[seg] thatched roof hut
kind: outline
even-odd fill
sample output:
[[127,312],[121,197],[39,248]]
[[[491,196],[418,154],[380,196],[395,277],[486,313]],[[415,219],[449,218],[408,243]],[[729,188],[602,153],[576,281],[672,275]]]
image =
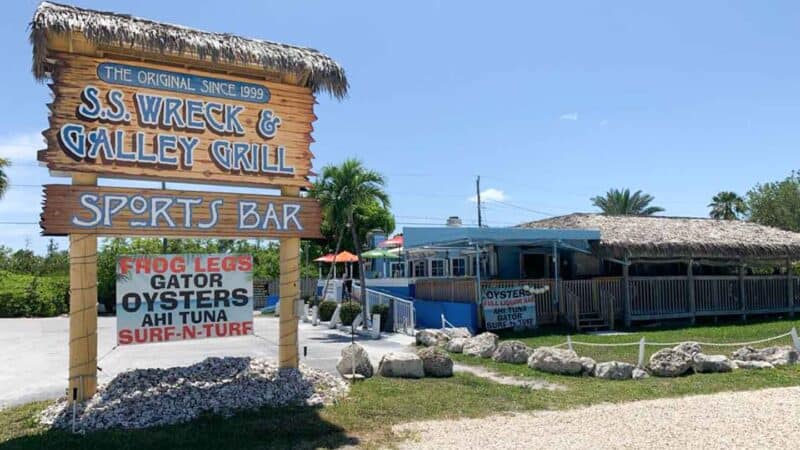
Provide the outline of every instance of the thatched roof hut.
[[144,53],[182,55],[196,59],[245,66],[257,66],[267,71],[293,75],[294,84],[309,87],[313,92],[326,91],[339,99],[347,94],[348,84],[343,68],[331,58],[317,50],[261,40],[244,38],[230,34],[206,32],[175,25],[157,22],[128,15],[94,10],[47,2],[43,2],[37,9],[30,25],[31,30],[30,39],[33,46],[33,73],[38,80],[46,79],[49,73],[47,38],[49,34],[73,34],[81,36],[100,49],[127,49]]
[[593,229],[601,231],[601,241],[595,244],[596,250],[600,255],[618,258],[747,258],[800,258],[800,234],[744,221],[730,221],[701,218],[673,217],[609,216],[601,214],[576,213],[527,223],[518,226],[526,228]]

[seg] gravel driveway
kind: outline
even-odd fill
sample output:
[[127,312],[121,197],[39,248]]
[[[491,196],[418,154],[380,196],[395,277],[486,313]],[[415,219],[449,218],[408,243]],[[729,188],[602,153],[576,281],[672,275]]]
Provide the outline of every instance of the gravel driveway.
[[728,393],[678,398],[642,401],[619,404],[604,404],[564,411],[550,411],[450,421],[435,421],[405,424],[394,427],[395,432],[412,432],[412,439],[402,444],[401,448],[428,449],[506,449],[510,448],[585,449],[612,448],[636,449],[640,448],[657,449],[694,448],[715,449],[732,448],[763,449],[777,449],[800,448],[800,387]]

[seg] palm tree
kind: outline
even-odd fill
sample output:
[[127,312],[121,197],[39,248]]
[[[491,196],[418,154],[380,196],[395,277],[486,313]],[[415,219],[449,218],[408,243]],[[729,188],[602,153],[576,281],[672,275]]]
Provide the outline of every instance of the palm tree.
[[664,211],[663,208],[656,206],[649,206],[654,199],[654,197],[639,190],[632,194],[628,188],[623,190],[611,189],[603,196],[598,196],[591,198],[592,204],[601,209],[604,214],[609,215],[620,215],[649,216]]
[[[336,252],[338,254],[342,236],[348,228],[351,234],[358,259],[362,309],[363,317],[367,318],[369,313],[366,309],[366,288],[364,267],[355,219],[354,210],[357,206],[377,202],[387,209],[390,204],[388,194],[384,191],[385,179],[382,174],[364,167],[360,160],[354,159],[347,159],[340,166],[331,165],[325,166],[311,190],[310,195],[319,201],[327,220],[331,225],[338,236]],[[365,319],[363,323],[366,329],[367,324]]]
[[715,219],[730,220],[737,220],[747,212],[747,206],[744,199],[734,192],[730,191],[721,191],[713,197],[711,203],[707,204],[710,209],[710,217]]
[[10,160],[0,157],[0,200],[4,197],[8,187],[8,177],[4,169],[10,166],[11,164]]

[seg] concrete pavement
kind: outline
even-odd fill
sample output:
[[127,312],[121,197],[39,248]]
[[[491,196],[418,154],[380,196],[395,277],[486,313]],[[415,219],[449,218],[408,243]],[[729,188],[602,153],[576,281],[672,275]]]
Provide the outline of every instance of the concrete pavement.
[[[68,319],[64,317],[34,319],[0,319],[0,408],[31,401],[58,397],[63,394],[67,384],[68,368]],[[255,336],[236,337],[126,346],[115,348],[115,317],[100,317],[98,321],[98,364],[102,371],[98,373],[98,382],[104,383],[123,371],[136,368],[162,368],[192,364],[210,356],[250,356],[278,360],[278,318],[256,316],[254,320]],[[302,363],[318,369],[334,372],[341,348],[349,344],[350,335],[321,325],[316,327],[301,322],[300,327],[300,355]],[[379,341],[356,337],[357,341],[365,347],[376,366],[383,354],[394,351],[406,351],[413,342],[413,337],[402,335],[384,335]],[[303,357],[303,347],[307,347],[307,356]]]

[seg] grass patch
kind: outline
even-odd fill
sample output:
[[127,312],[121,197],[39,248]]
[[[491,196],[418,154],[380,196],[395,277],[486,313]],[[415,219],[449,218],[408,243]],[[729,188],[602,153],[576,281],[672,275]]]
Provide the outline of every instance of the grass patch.
[[[480,364],[502,374],[537,378],[564,385],[567,391],[531,391],[521,387],[501,385],[467,374],[460,374],[448,379],[401,380],[378,377],[355,384],[348,400],[323,408],[294,408],[270,409],[241,413],[231,418],[207,416],[187,424],[130,431],[104,431],[77,437],[65,432],[44,430],[34,419],[46,403],[39,402],[0,411],[0,449],[35,449],[44,448],[77,449],[85,448],[128,449],[275,448],[327,448],[348,445],[371,447],[385,446],[403,438],[390,432],[392,425],[411,421],[483,416],[497,413],[570,408],[606,402],[619,402],[688,395],[800,385],[800,365],[769,370],[742,370],[724,374],[699,374],[673,379],[655,378],[633,381],[611,381],[545,374],[521,365],[506,364],[460,355],[452,355],[456,361],[468,364]],[[580,335],[580,339],[607,342],[630,342],[644,335],[648,339],[670,341],[691,339],[717,341],[752,340],[783,333],[800,324],[794,320],[768,323],[649,331],[625,336],[598,336]],[[525,336],[509,334],[503,338],[519,338],[534,346],[548,345],[563,342],[565,334],[548,335],[537,333]],[[616,359],[629,360],[625,352],[594,353],[598,360]]]
[[[638,342],[643,336],[647,342],[655,342],[667,343],[687,341],[696,341],[718,343],[736,343],[754,341],[786,333],[794,327],[800,329],[800,320],[776,320],[760,322],[738,323],[721,325],[639,330],[623,335],[612,335],[571,334],[569,330],[558,328],[544,328],[524,333],[500,333],[501,340],[517,339],[533,347],[557,345],[567,341],[567,335],[571,335],[573,340],[584,342],[610,344]],[[636,364],[638,359],[638,346],[614,347],[594,347],[575,344],[574,349],[581,356],[588,356],[599,362],[616,360]],[[709,346],[702,348],[705,354],[728,354],[740,347],[734,346]],[[791,337],[787,337],[777,340],[752,346],[757,348],[776,345],[792,345]],[[647,345],[646,350],[646,360],[662,347]]]

